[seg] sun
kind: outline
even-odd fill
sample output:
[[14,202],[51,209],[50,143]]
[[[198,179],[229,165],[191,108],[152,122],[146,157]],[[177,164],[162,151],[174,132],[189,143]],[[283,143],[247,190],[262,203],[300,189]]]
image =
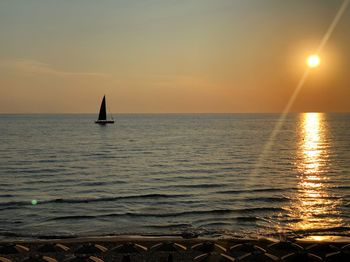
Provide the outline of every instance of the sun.
[[307,59],[307,61],[306,61],[309,68],[313,68],[318,67],[320,63],[320,59],[318,55],[314,54],[315,55],[310,55]]

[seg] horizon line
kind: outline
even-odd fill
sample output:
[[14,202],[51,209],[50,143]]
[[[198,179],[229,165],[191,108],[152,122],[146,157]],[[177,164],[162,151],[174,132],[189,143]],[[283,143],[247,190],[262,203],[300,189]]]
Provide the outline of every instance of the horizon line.
[[[162,115],[173,114],[280,114],[283,112],[273,111],[268,111],[266,112],[120,112],[110,113],[107,115],[123,115],[138,114],[140,115],[145,114],[143,115],[152,114]],[[71,113],[63,112],[14,112],[12,113],[8,112],[0,112],[0,115],[98,115],[98,113],[94,112],[93,113],[89,112],[69,112]],[[288,113],[290,114],[313,113],[331,113],[329,114],[336,113],[350,113],[350,111],[294,111]]]

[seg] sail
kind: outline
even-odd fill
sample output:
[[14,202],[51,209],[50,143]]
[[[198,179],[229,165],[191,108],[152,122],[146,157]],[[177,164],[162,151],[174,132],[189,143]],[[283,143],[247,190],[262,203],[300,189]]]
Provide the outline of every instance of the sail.
[[106,106],[105,97],[104,95],[101,105],[99,115],[98,120],[105,120],[107,119],[106,114]]

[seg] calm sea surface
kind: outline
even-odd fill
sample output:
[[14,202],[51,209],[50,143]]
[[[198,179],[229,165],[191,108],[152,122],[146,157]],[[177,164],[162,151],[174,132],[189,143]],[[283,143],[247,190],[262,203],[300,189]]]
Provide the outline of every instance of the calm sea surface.
[[[237,236],[265,235],[270,236],[343,235],[350,234],[350,114],[326,114],[308,113],[288,115],[269,152],[262,153],[271,133],[279,118],[279,114],[223,114],[115,115],[116,124],[105,126],[94,125],[95,115],[0,115],[0,238],[21,237],[126,234],[176,234],[188,231],[208,236],[230,235]],[[258,159],[262,159],[260,167],[255,169]]]

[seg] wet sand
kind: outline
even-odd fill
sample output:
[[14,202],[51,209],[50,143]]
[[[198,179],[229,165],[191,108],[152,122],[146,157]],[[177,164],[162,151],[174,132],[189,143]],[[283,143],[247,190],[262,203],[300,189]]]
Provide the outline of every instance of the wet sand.
[[303,239],[296,239],[292,241],[281,241],[273,239],[241,239],[225,238],[221,239],[201,238],[186,239],[179,237],[116,236],[109,237],[95,237],[48,240],[30,240],[0,241],[0,262],[19,261],[93,261],[97,262],[106,261],[200,261],[350,261],[350,238],[329,236],[317,237],[310,237]]

